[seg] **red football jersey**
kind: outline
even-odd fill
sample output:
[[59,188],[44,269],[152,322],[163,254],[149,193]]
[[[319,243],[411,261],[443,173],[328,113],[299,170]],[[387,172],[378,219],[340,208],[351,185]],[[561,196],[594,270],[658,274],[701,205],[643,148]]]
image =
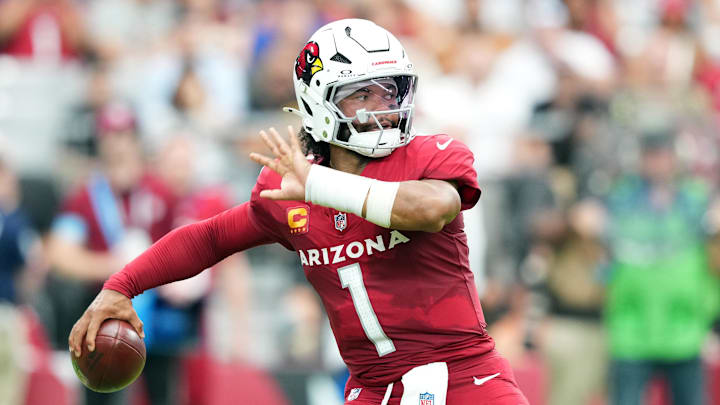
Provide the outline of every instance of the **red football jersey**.
[[[265,168],[260,175],[251,197],[251,219],[258,228],[286,247],[298,252],[306,277],[319,294],[327,313],[342,356],[354,377],[368,386],[384,386],[398,379],[412,367],[437,361],[448,361],[490,351],[495,345],[484,329],[486,325],[468,261],[468,248],[461,214],[440,232],[399,231],[380,227],[357,216],[309,203],[267,200],[259,197],[260,190],[280,188],[281,177]],[[473,207],[481,195],[473,165],[473,155],[464,144],[445,135],[416,137],[409,145],[397,149],[387,157],[370,161],[362,172],[363,176],[386,181],[437,179],[452,181],[457,185],[464,210]]]

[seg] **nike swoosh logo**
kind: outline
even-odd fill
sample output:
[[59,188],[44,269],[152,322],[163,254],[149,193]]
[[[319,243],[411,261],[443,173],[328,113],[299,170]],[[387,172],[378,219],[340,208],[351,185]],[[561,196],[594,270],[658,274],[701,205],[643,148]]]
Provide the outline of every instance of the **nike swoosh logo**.
[[439,150],[445,150],[453,140],[452,138],[450,139],[444,143],[442,143],[436,142],[436,145]]
[[474,381],[474,384],[479,386],[482,385],[488,381],[500,375],[499,371],[498,373],[488,376],[484,377],[479,379],[475,377],[473,377]]

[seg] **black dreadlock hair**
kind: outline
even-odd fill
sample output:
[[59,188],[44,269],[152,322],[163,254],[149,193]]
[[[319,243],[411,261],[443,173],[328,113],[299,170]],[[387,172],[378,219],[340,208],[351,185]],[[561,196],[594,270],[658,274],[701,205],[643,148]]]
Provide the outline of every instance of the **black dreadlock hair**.
[[298,136],[303,148],[303,152],[306,154],[312,154],[314,157],[314,162],[323,164],[324,165],[329,165],[330,159],[330,144],[326,142],[319,142],[314,140],[310,133],[309,133],[302,127],[299,132]]

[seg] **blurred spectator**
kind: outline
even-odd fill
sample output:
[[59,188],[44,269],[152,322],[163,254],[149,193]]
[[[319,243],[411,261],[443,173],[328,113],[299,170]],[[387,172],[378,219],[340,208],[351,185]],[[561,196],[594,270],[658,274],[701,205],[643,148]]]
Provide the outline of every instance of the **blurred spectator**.
[[[163,185],[145,174],[143,157],[137,137],[134,117],[128,109],[115,105],[108,105],[97,116],[98,135],[99,169],[67,197],[61,212],[56,219],[48,243],[48,255],[56,274],[49,281],[47,291],[53,303],[54,319],[57,324],[54,329],[55,344],[64,348],[72,324],[99,291],[104,280],[115,272],[153,241],[158,239],[171,229],[174,203],[171,195]],[[86,404],[123,404],[124,391],[114,394],[98,394],[85,389]],[[164,365],[162,361],[147,360],[146,374]],[[162,385],[155,381],[155,387]]]
[[211,108],[217,119],[216,126],[225,126],[244,117],[248,105],[246,76],[248,67],[254,66],[249,57],[251,42],[250,33],[253,15],[252,10],[244,9],[239,13],[232,13],[225,1],[215,0],[184,0],[180,20],[174,34],[174,45],[177,49],[178,64],[182,73],[180,77],[193,73],[206,94],[204,108]]
[[[210,89],[205,86],[192,60],[186,58],[183,72],[171,99],[171,108],[165,116],[158,116],[152,126],[158,129],[164,127],[164,134],[156,133],[148,143],[158,149],[170,148],[174,150],[185,148],[195,151],[191,161],[185,164],[193,168],[187,174],[188,178],[184,179],[186,189],[181,191],[181,198],[189,197],[194,194],[196,188],[219,184],[227,180],[232,157],[225,147],[226,139],[232,121],[213,102]],[[179,146],[184,143],[184,147]]]
[[26,396],[26,388],[29,374],[32,369],[28,364],[28,360],[31,356],[31,349],[28,342],[28,329],[19,304],[28,304],[28,297],[23,292],[23,278],[27,278],[31,272],[38,270],[38,241],[24,214],[18,207],[20,197],[16,176],[0,155],[0,402],[9,405],[24,405]]
[[[607,103],[603,100],[598,100],[588,96],[577,101],[572,125],[574,126],[572,133],[565,140],[568,146],[567,164],[574,176],[577,184],[576,192],[579,199],[596,198],[607,194],[613,179],[618,173],[620,165],[618,161],[619,151],[622,147],[619,131],[611,126],[607,109]],[[556,144],[556,151],[563,147]]]
[[605,348],[604,329],[601,318],[604,301],[604,288],[601,272],[605,263],[605,249],[601,238],[604,224],[602,207],[596,201],[581,201],[569,208],[567,232],[559,242],[551,255],[545,285],[549,308],[547,317],[540,328],[539,345],[544,357],[549,375],[548,405],[587,404],[604,396],[607,365],[607,352]]
[[[246,361],[248,353],[248,309],[251,296],[249,274],[250,269],[245,255],[239,254],[227,258],[215,266],[212,272],[204,272],[193,278],[170,284],[157,289],[158,296],[170,303],[176,308],[186,308],[194,307],[192,323],[202,323],[201,312],[206,312],[209,318],[209,323],[201,336],[189,336],[184,345],[173,350],[181,354],[192,347],[198,337],[204,339],[203,344],[211,354],[221,361],[230,362]],[[196,143],[190,137],[176,136],[168,141],[158,154],[154,167],[157,174],[169,188],[177,200],[176,214],[174,217],[173,228],[209,218],[231,207],[228,190],[220,186],[209,186],[200,180],[204,177],[199,165]]]
[[535,333],[538,317],[544,308],[537,308],[536,295],[529,293],[543,282],[549,262],[548,252],[562,230],[563,224],[557,209],[556,197],[551,186],[550,170],[552,159],[549,144],[535,134],[530,133],[517,139],[514,152],[514,164],[513,173],[504,179],[502,194],[506,211],[499,240],[510,263],[511,275],[501,273],[504,267],[491,264],[488,269],[488,287],[490,295],[483,301],[483,310],[489,323],[497,320],[494,330],[497,345],[512,363],[514,357],[519,361],[528,345],[534,345]]
[[179,128],[183,128],[201,136],[211,136],[217,134],[228,125],[228,117],[224,117],[221,111],[212,105],[212,99],[203,85],[193,65],[193,61],[185,60],[183,72],[172,99],[175,115],[175,122],[172,127]]
[[[477,127],[478,117],[483,117],[490,107],[485,104],[487,97],[486,77],[491,70],[496,56],[505,44],[482,35],[473,34],[457,37],[451,32],[440,30],[435,36],[435,41],[444,42],[442,62],[438,67],[443,71],[423,84],[422,91],[419,95],[422,99],[419,119],[427,126],[442,128],[454,137],[462,139],[471,144],[479,142],[474,136],[487,138],[497,136],[484,130],[480,132]],[[501,103],[504,101],[495,99],[494,102]],[[422,54],[428,50],[417,50]]]
[[585,94],[595,94],[602,95],[609,94],[613,87],[613,82],[615,78],[615,61],[609,52],[597,38],[582,31],[578,31],[570,27],[562,28],[541,26],[537,34],[538,43],[544,51],[545,56],[554,69],[559,81],[555,97],[565,103],[572,101]]
[[288,323],[282,344],[287,349],[283,354],[285,358],[283,363],[290,367],[300,369],[319,369],[321,357],[320,347],[323,316],[322,309],[315,294],[308,286],[303,284],[293,288],[284,296],[285,311],[288,315]]
[[176,131],[191,131],[203,136],[226,137],[234,134],[232,126],[245,117],[248,105],[248,85],[246,75],[249,58],[251,15],[229,13],[222,7],[223,3],[216,0],[194,0],[182,2],[179,6],[178,21],[162,46],[146,50],[149,54],[137,53],[131,54],[117,64],[116,75],[122,93],[137,104],[141,131],[146,137],[145,142],[158,149]]
[[0,53],[5,53],[22,59],[33,59],[48,63],[77,59],[85,49],[86,43],[84,28],[84,22],[81,17],[81,10],[70,0],[6,0],[0,4]]
[[606,309],[610,352],[612,360],[611,379],[611,403],[618,405],[641,404],[650,379],[659,374],[667,380],[673,404],[704,405],[703,372],[700,352],[713,317],[717,315],[717,295],[720,290],[716,279],[711,276],[706,248],[707,229],[703,225],[709,201],[708,191],[704,184],[682,173],[678,168],[674,154],[674,134],[670,132],[655,132],[642,136],[641,172],[637,175],[627,175],[616,184],[608,198],[609,228],[609,245],[612,261]]
[[697,68],[696,64],[701,50],[698,38],[693,34],[689,19],[690,2],[686,0],[658,0],[660,25],[650,33],[646,41],[641,42],[642,47],[638,53],[628,55],[630,79],[651,88],[657,87],[674,91],[679,91],[690,86]]
[[551,184],[550,171],[553,160],[549,144],[536,134],[529,134],[517,140],[514,159],[515,171],[506,179],[506,186],[511,222],[507,224],[506,233],[504,239],[518,268],[522,266],[522,262],[526,259],[537,243],[543,243],[553,237],[557,223],[551,214],[556,211],[557,202]]
[[129,119],[129,112],[125,113],[121,112],[126,106],[113,101],[114,94],[109,76],[108,66],[104,64],[93,64],[89,69],[85,94],[81,102],[71,107],[67,118],[63,142],[65,146],[64,164],[59,168],[65,180],[71,182],[87,174],[92,169],[93,159],[97,158],[98,150],[97,142],[100,129],[100,118],[104,107],[107,115],[112,108],[118,110],[113,114],[123,114],[125,120]]
[[[157,289],[147,291],[133,300],[133,304],[145,325],[146,336],[145,341],[148,351],[148,363],[153,361],[153,365],[147,365],[143,374],[150,404],[166,405],[175,404],[183,400],[186,390],[180,384],[181,380],[183,359],[187,352],[195,348],[198,342],[202,325],[201,319],[205,306],[205,299],[210,291],[211,283],[211,272],[204,272],[196,277],[167,285]],[[192,182],[193,178],[192,164],[194,155],[181,138],[175,138],[159,153],[156,163],[151,169],[171,197],[173,204],[172,209],[171,228],[207,218],[227,208],[225,202],[218,198],[201,199],[193,194]]]
[[562,102],[558,99],[536,106],[530,125],[550,139],[554,160],[558,167],[568,171],[574,184],[572,192],[581,198],[604,196],[609,191],[610,183],[619,170],[618,151],[622,146],[619,132],[610,121],[607,102],[592,95],[579,95],[578,97]]

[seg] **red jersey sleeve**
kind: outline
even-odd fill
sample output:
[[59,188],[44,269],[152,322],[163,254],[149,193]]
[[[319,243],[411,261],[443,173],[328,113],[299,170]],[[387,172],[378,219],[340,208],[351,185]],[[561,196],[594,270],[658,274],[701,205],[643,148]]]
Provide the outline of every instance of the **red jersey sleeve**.
[[277,209],[282,204],[276,201],[263,198],[259,196],[261,191],[267,189],[279,189],[281,184],[281,177],[271,169],[263,168],[259,175],[255,186],[252,191],[250,200],[251,212],[250,218],[255,226],[266,234],[273,236],[273,241],[279,243],[289,250],[295,250],[287,240],[286,230],[287,226],[282,227],[284,218],[277,216],[285,213],[285,208]]
[[104,285],[104,289],[112,289],[132,298],[146,290],[168,283],[192,277],[234,253],[256,246],[273,242],[275,238],[254,225],[251,203],[245,203],[204,221],[186,225],[170,232],[129,264],[121,271],[113,275]]
[[473,166],[474,160],[473,154],[465,144],[446,135],[436,135],[434,136],[423,137],[419,152],[420,161],[426,162],[421,178],[426,179],[434,179],[452,181],[456,183],[461,199],[461,208],[464,210],[472,208],[480,198],[481,190],[477,181],[477,174]]

